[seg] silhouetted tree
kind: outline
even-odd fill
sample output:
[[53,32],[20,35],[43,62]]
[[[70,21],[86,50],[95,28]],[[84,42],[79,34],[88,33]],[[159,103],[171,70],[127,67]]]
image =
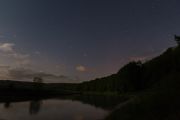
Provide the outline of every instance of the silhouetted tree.
[[179,46],[180,44],[180,36],[174,35],[175,41],[176,41]]
[[33,82],[40,83],[44,82],[42,81],[44,80],[40,77],[34,77],[33,80]]
[[33,82],[37,84],[34,84],[34,87],[35,89],[39,91],[40,90],[42,89],[43,85],[42,86],[43,80],[41,77],[34,77],[33,80]]
[[122,68],[120,70],[118,73],[120,77],[120,78],[123,82],[123,90],[124,92],[134,90],[138,90],[142,88],[142,65],[141,61],[136,62],[134,61],[133,61],[129,63]]

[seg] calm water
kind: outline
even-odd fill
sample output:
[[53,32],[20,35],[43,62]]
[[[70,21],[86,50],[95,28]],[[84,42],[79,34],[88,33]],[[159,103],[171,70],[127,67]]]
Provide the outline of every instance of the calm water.
[[36,100],[17,102],[9,102],[1,103],[0,106],[0,120],[100,120],[105,118],[108,114],[111,109],[115,106],[117,101],[120,101],[116,98],[103,97],[85,96],[79,96],[79,97],[71,99],[64,98],[62,99],[58,98],[54,99],[42,100]]

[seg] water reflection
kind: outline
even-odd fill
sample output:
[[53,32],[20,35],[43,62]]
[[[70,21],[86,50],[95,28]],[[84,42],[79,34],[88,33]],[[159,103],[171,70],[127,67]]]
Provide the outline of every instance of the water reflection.
[[83,103],[84,104],[88,104],[98,108],[101,108],[106,110],[110,110],[112,109],[120,103],[121,103],[127,100],[129,98],[117,96],[113,95],[112,96],[102,95],[74,95],[76,96],[71,96],[61,97],[58,99],[64,99],[64,100],[68,99],[76,101],[79,101]]
[[11,107],[11,102],[5,102],[4,104],[4,108],[6,108],[7,109]]
[[[39,100],[33,100],[29,102],[29,114],[33,115],[38,114],[41,109],[41,107],[43,103],[43,101]],[[12,104],[14,103],[9,102],[5,102],[4,104],[4,108],[7,109],[11,109],[12,108]],[[1,120],[1,119],[0,118],[0,120]]]
[[41,106],[43,102],[39,100],[33,100],[35,101],[31,101],[29,107],[29,112],[31,115],[36,114],[38,114],[39,110],[40,112]]
[[2,117],[8,120],[25,120],[23,119],[30,120],[60,120],[58,119],[65,120],[86,120],[103,119],[108,113],[108,111],[121,102],[123,99],[116,96],[87,96],[80,96],[75,95],[77,96],[64,96],[58,97],[51,99],[32,99],[24,101],[24,100],[17,99],[13,99],[14,101],[7,100],[3,102],[1,102],[0,107],[0,113]]

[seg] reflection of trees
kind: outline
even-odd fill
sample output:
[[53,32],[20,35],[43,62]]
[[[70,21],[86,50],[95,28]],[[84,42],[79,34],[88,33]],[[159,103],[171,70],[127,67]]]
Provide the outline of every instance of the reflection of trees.
[[6,108],[7,109],[11,107],[11,102],[5,102],[4,104],[4,108]]
[[112,109],[119,104],[127,100],[129,98],[117,96],[113,95],[115,96],[98,95],[82,95],[84,96],[79,96],[75,97],[75,100],[78,100],[82,102],[83,103],[92,105],[96,107],[99,107],[105,109]]
[[80,101],[82,103],[87,104],[100,108],[107,110],[111,110],[112,109],[119,104],[124,102],[130,98],[124,96],[110,95],[75,95],[75,96],[59,97],[59,99],[64,99],[71,100]]
[[30,102],[29,111],[30,114],[38,114],[39,110],[40,111],[42,103],[42,101],[38,100],[34,100]]

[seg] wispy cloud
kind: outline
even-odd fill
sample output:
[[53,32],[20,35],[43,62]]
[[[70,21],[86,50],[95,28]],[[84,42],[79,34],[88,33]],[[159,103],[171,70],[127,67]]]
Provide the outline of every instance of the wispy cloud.
[[0,43],[0,54],[4,56],[5,57],[7,57],[14,60],[17,65],[25,65],[30,63],[30,57],[29,59],[30,55],[29,54],[25,54],[18,52],[17,51],[15,48],[15,44],[13,43]]
[[7,52],[14,52],[13,48],[15,45],[16,44],[10,43],[0,43],[0,51]]
[[77,65],[79,66],[76,66],[76,70],[80,72],[85,72],[87,70],[85,66],[81,65]]

